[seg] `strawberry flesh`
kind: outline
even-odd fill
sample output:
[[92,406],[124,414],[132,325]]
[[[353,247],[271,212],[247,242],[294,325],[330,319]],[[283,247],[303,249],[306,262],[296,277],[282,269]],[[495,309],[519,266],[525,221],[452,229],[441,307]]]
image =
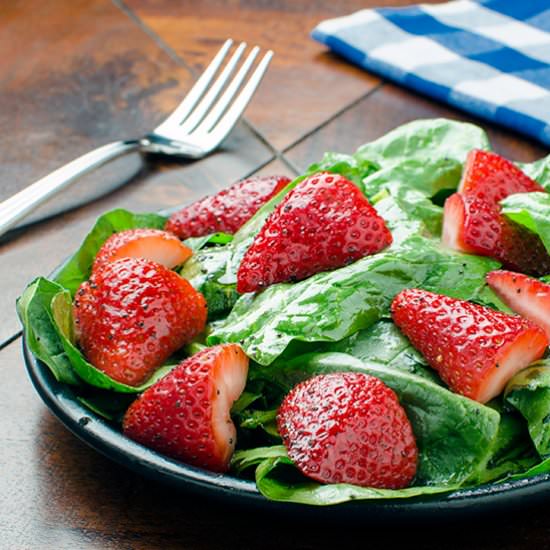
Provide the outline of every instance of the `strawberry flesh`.
[[174,213],[167,222],[165,228],[182,239],[204,236],[216,232],[234,233],[256,213],[259,208],[280,191],[289,183],[290,179],[284,176],[272,176],[262,177],[256,176],[238,182],[213,196],[208,196]]
[[157,262],[170,269],[185,262],[192,254],[192,250],[181,242],[175,235],[162,230],[147,228],[139,228],[119,232],[114,234],[106,240],[96,256],[93,266],[94,271],[105,263],[125,257],[143,258]]
[[277,416],[278,429],[291,459],[303,474],[322,483],[348,483],[368,487],[398,489],[408,486],[416,473],[418,454],[412,427],[394,392],[378,379],[363,373],[334,373],[316,376],[297,385],[284,399]]
[[192,287],[188,281],[158,263],[138,258],[124,258],[101,265],[92,275],[89,281],[82,284],[76,294],[73,310],[79,343],[86,357],[93,365],[116,381],[133,386],[140,385],[173,353],[204,330],[207,312],[204,297]]
[[479,305],[418,289],[405,289],[394,298],[391,308],[395,323],[452,390],[482,403],[486,402],[501,393],[505,385],[515,373],[523,369],[543,355],[548,345],[548,339],[543,330],[530,321]]
[[492,289],[503,301],[507,305],[515,312],[532,321],[545,330],[547,336],[550,340],[550,285],[531,277],[518,273],[502,270],[498,270],[489,273],[486,278],[489,285]]
[[463,195],[455,193],[446,199],[444,206],[444,212],[442,232],[442,241],[445,246],[454,250],[458,250],[467,253],[475,253],[475,249],[466,242],[466,234],[465,230],[466,218],[466,208]]
[[244,390],[248,369],[248,358],[237,344],[225,344],[206,349],[186,359],[158,382],[146,390],[128,409],[123,420],[123,430],[126,436],[161,453],[186,463],[217,472],[227,472],[236,442],[236,430],[230,416],[230,407]]
[[237,276],[237,291],[241,293],[259,291],[274,283],[302,280],[316,273],[345,266],[367,255],[376,253],[391,244],[392,236],[385,223],[355,184],[336,174],[318,173],[301,182],[287,194],[265,223],[242,259]]
[[459,188],[459,192],[452,195],[445,201],[442,240],[444,246],[464,252],[491,257],[501,262],[505,267],[536,275],[542,275],[550,272],[550,257],[538,235],[511,221],[501,214],[500,201],[511,194],[544,190],[541,186],[522,172],[514,164],[494,153],[474,149],[468,156],[463,176]]

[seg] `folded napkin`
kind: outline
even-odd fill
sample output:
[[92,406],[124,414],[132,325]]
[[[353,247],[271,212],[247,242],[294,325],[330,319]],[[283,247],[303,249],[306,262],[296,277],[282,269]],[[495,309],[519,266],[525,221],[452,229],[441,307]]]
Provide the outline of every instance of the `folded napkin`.
[[312,32],[313,37],[353,63],[421,93],[530,136],[550,146],[550,0],[487,0],[481,1],[459,0],[442,4],[423,4],[402,8],[366,9],[345,17],[323,21]]

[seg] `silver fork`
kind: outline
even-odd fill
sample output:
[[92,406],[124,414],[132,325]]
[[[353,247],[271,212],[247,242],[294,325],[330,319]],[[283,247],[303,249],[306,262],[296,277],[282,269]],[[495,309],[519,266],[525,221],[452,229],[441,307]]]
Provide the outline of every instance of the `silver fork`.
[[246,43],[240,43],[222,70],[222,65],[234,41],[229,39],[224,44],[190,91],[172,113],[150,133],[141,138],[110,143],[81,156],[32,184],[0,204],[0,236],[31,211],[83,175],[115,158],[137,151],[157,153],[194,159],[203,157],[215,149],[230,132],[242,114],[264,75],[273,55],[271,50],[264,55],[249,78],[245,80],[260,50],[257,46],[252,49],[233,78],[232,77],[246,48]]

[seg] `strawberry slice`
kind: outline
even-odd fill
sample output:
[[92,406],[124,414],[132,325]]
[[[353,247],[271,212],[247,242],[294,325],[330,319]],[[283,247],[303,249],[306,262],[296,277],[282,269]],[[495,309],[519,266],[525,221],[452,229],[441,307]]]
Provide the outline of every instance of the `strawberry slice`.
[[289,183],[290,179],[284,176],[272,176],[262,177],[256,176],[238,182],[213,196],[208,196],[174,213],[166,224],[165,229],[173,233],[182,239],[203,236],[217,232],[234,233],[246,222],[252,217],[261,206],[278,193]]
[[236,444],[236,430],[230,416],[230,409],[233,403],[241,394],[245,386],[248,369],[248,358],[237,344],[225,344],[206,349],[186,359],[155,384],[146,390],[128,409],[123,419],[123,431],[126,436],[161,453],[186,463],[217,472],[226,472]]
[[501,393],[507,382],[518,372],[543,355],[549,343],[543,330],[530,321],[479,305],[418,289],[405,289],[394,298],[391,308],[395,323],[410,340],[452,390],[482,403],[486,402]]
[[547,336],[550,340],[550,285],[538,280],[523,274],[502,270],[497,270],[489,273],[486,277],[488,284],[503,301],[507,305],[515,312],[532,321],[545,330]]
[[546,190],[516,167],[512,162],[493,152],[478,150],[474,149],[468,154],[458,192],[468,196],[474,196],[491,204],[497,204],[506,197],[512,194],[527,192],[544,191]]
[[466,233],[465,229],[466,221],[466,208],[464,198],[460,193],[455,193],[446,199],[444,206],[444,212],[442,232],[442,243],[447,247],[451,249],[473,254],[476,253],[476,249],[468,244],[466,240]]
[[277,416],[278,429],[291,459],[303,474],[322,483],[350,483],[361,486],[396,489],[408,486],[416,473],[418,454],[414,435],[409,421],[394,392],[378,379],[363,373],[333,373],[314,377],[296,386],[284,399]]
[[500,214],[500,207],[491,204],[474,196],[461,195],[456,192],[446,200],[444,210],[442,241],[445,246],[459,251],[491,257],[499,261],[508,268],[536,275],[542,275],[550,273],[550,257],[539,236],[524,227],[509,220]]
[[510,221],[502,215],[499,201],[511,194],[546,190],[526,175],[511,162],[492,152],[473,150],[468,155],[458,193],[450,196],[445,203],[443,224],[442,241],[445,246],[459,251],[491,257],[499,261],[507,268],[537,275],[542,275],[550,272],[550,257],[538,235],[521,226]]
[[88,360],[96,367],[117,381],[134,386],[141,385],[173,353],[204,330],[207,310],[204,297],[192,287],[188,281],[158,263],[138,258],[122,258],[103,264],[93,273],[89,281],[83,283],[77,291],[73,308],[76,328],[80,346]]
[[265,223],[242,259],[237,276],[237,291],[241,293],[257,291],[277,282],[302,280],[316,273],[344,266],[370,254],[374,254],[391,244],[392,236],[382,219],[357,187],[340,175],[328,173],[318,173],[301,182],[287,194]]
[[125,257],[144,258],[161,264],[170,269],[185,262],[192,254],[192,250],[186,246],[174,235],[162,230],[147,228],[139,228],[119,232],[114,234],[107,239],[96,256],[93,266],[94,271],[105,263]]

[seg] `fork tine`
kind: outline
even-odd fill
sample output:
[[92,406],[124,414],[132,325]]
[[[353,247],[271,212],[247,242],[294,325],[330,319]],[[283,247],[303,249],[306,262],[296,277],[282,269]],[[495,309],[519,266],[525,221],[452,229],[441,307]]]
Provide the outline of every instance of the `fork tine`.
[[189,114],[198,102],[206,90],[226,56],[233,43],[233,39],[227,39],[211,62],[194,85],[174,111],[154,130],[155,133],[162,134],[175,129]]
[[246,47],[246,43],[242,41],[239,45],[233,55],[216,80],[197,106],[193,110],[185,121],[180,121],[180,126],[179,131],[188,134],[194,130],[204,117],[218,96],[228,80],[231,76]]
[[273,51],[269,50],[264,56],[256,68],[254,72],[233,103],[218,123],[208,133],[204,133],[203,136],[206,143],[206,149],[211,152],[227,135],[232,129],[245,109],[264,75],[273,56]]
[[197,132],[209,132],[218,121],[235,96],[251,67],[260,50],[259,46],[255,46],[250,53],[237,74],[229,85],[220,99],[196,129]]

